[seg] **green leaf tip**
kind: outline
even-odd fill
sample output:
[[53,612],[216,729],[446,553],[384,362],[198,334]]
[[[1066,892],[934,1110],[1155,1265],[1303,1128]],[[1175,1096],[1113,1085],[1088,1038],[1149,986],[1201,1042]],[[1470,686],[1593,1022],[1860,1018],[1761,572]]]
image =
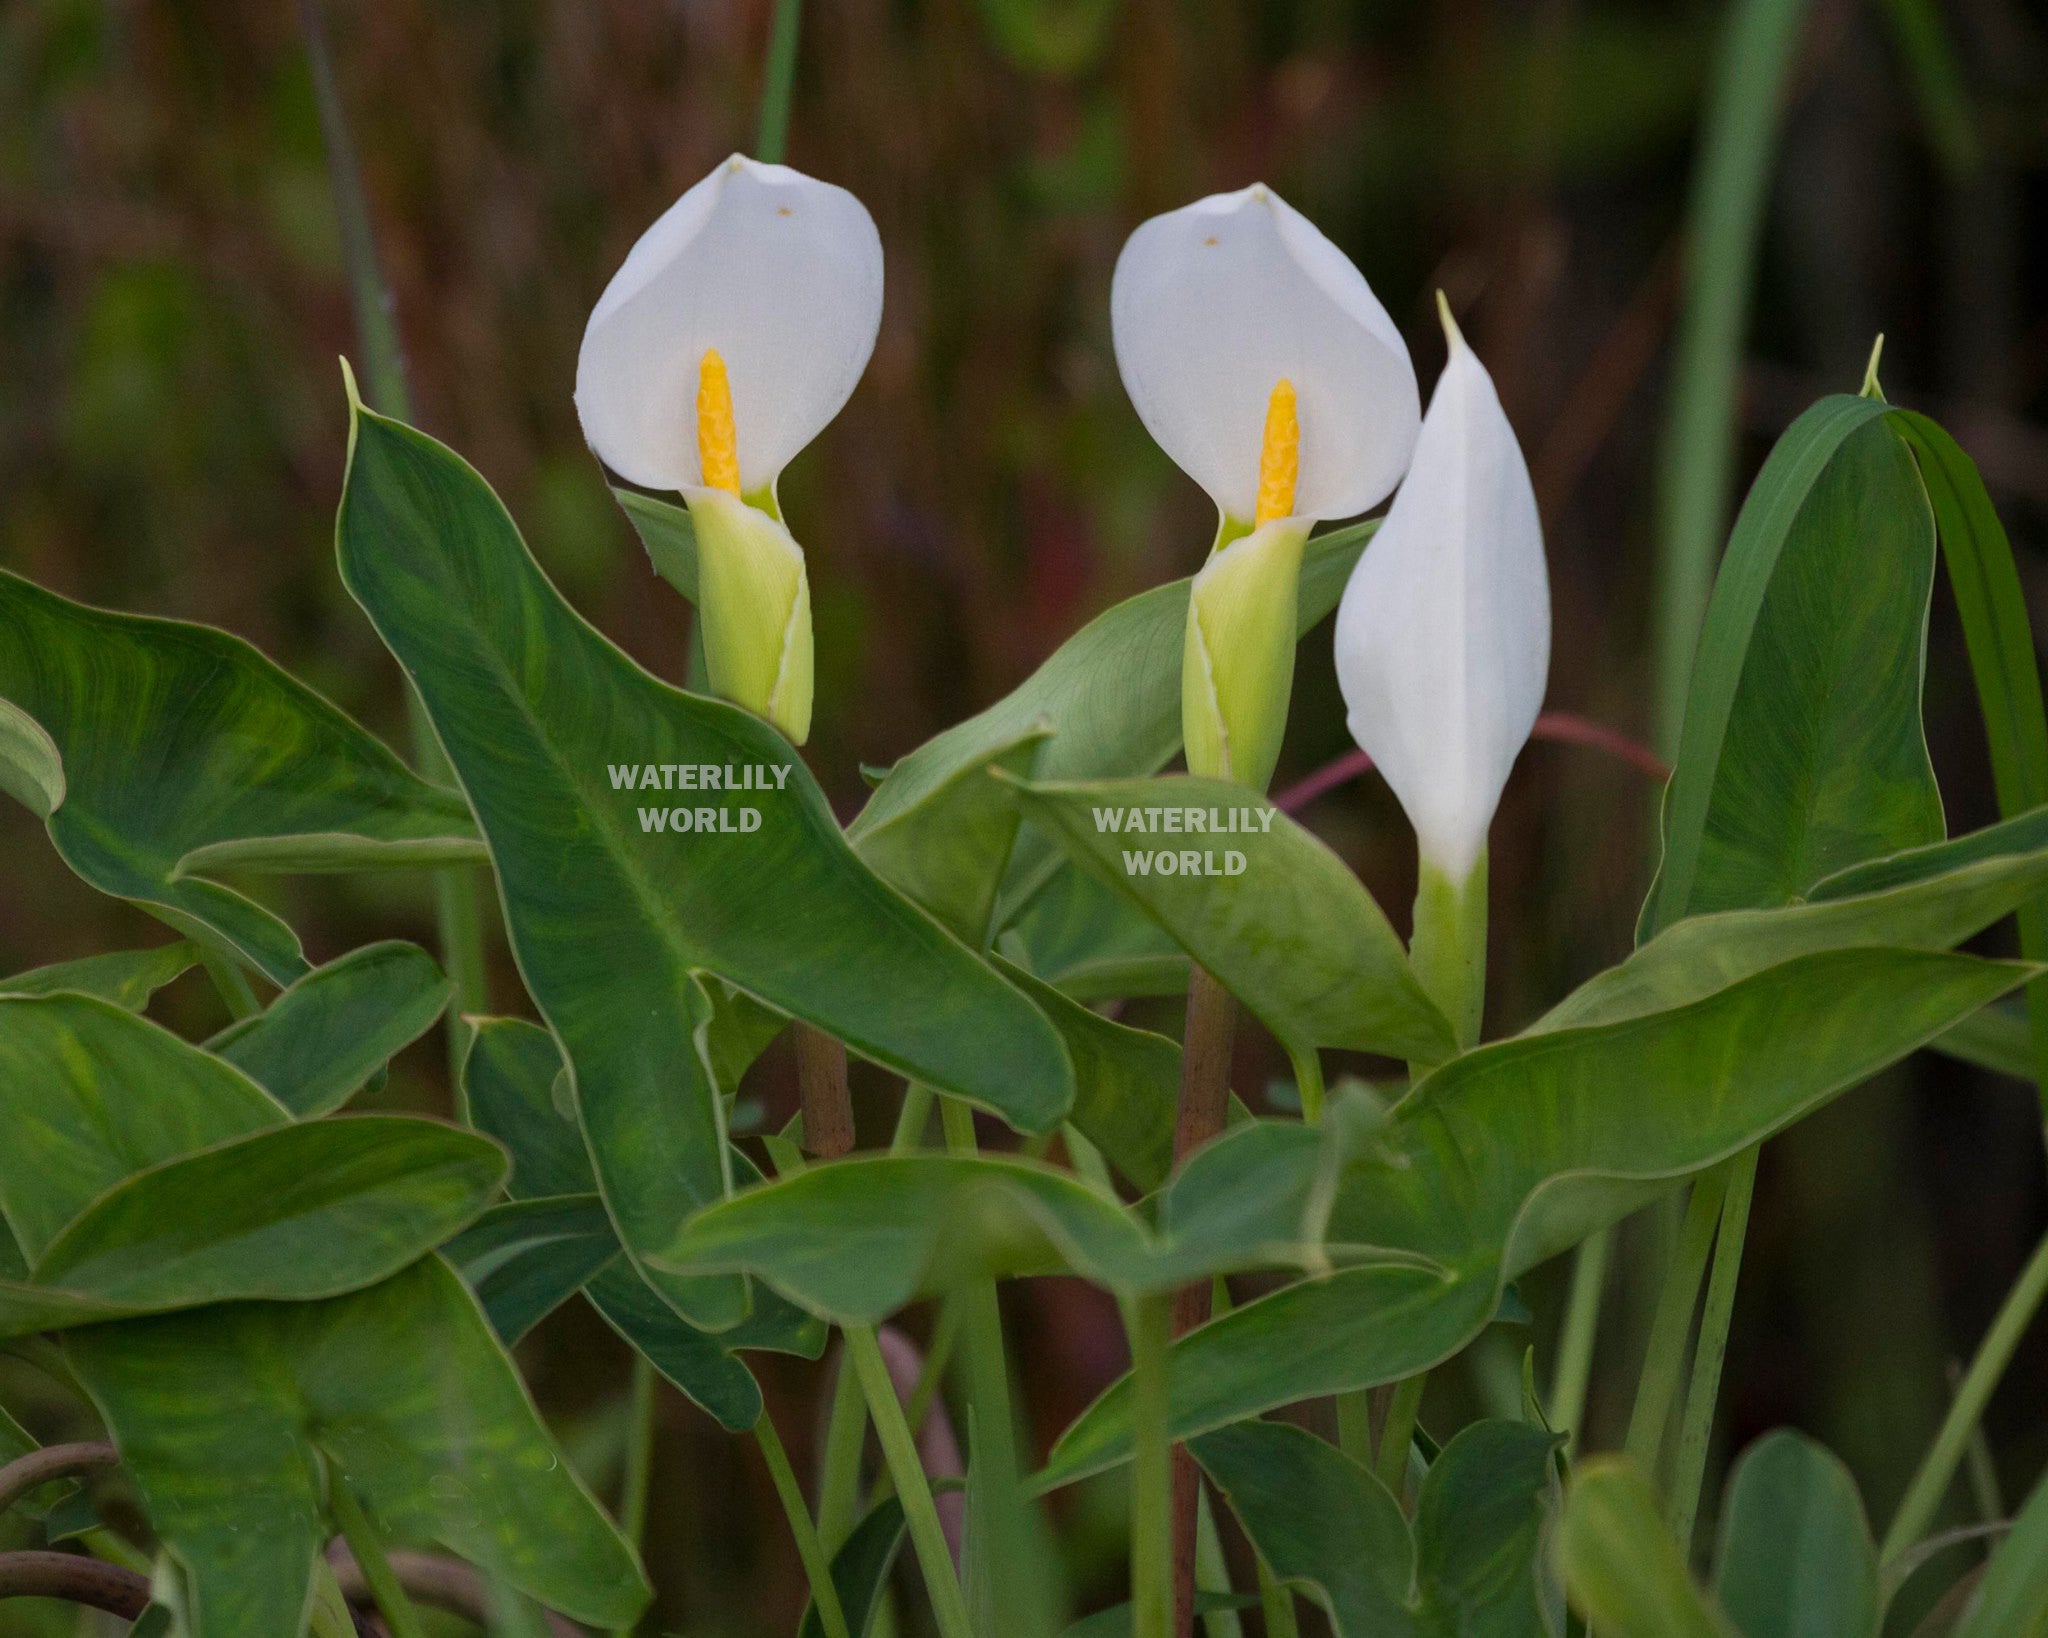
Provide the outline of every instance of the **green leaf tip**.
[[1879,369],[1885,338],[1880,331],[1875,337],[1867,362],[1862,384],[1859,390],[1859,396],[1888,403],[1879,381]]

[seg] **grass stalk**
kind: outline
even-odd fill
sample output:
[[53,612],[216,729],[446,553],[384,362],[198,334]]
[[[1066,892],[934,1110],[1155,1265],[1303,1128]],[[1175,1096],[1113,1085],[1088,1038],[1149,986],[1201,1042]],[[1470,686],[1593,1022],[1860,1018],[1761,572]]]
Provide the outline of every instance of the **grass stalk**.
[[786,152],[793,84],[800,36],[801,0],[777,0],[758,116],[755,157],[765,163],[782,163]]
[[1653,1484],[1658,1473],[1665,1432],[1685,1363],[1685,1352],[1700,1287],[1719,1222],[1728,1179],[1724,1168],[1715,1168],[1695,1181],[1675,1250],[1666,1268],[1626,1439],[1626,1452]]
[[799,1483],[771,1416],[764,1409],[753,1430],[791,1530],[810,1588],[813,1605],[828,1638],[852,1638],[831,1572],[830,1559],[812,1518]]
[[859,1380],[890,1473],[905,1513],[906,1522],[941,1638],[975,1638],[933,1494],[872,1327],[858,1324],[844,1328],[847,1351]]
[[1742,1262],[1759,1152],[1754,1148],[1727,1163],[1728,1180],[1681,1425],[1676,1468],[1669,1493],[1668,1513],[1675,1538],[1689,1559]]
[[1910,1549],[1932,1522],[1964,1456],[1990,1398],[2048,1292],[2048,1237],[2043,1238],[2012,1286],[1963,1377],[1939,1431],[1908,1486],[1880,1547],[1880,1561],[1889,1564]]
[[1601,1229],[1578,1247],[1559,1345],[1548,1413],[1551,1426],[1567,1434],[1567,1455],[1577,1452],[1586,1411],[1602,1296],[1613,1243],[1613,1229]]

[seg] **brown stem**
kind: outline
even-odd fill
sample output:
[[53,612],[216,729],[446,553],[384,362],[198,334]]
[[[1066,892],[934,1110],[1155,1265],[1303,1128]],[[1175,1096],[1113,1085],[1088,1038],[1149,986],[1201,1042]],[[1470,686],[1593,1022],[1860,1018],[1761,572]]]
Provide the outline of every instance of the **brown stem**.
[[53,1480],[90,1470],[118,1465],[119,1457],[113,1446],[103,1441],[55,1445],[39,1448],[0,1468],[0,1512],[4,1512],[38,1487]]
[[[387,1555],[393,1573],[409,1599],[458,1616],[488,1631],[495,1617],[489,1590],[480,1572],[459,1560],[422,1552],[394,1551]],[[328,1549],[327,1558],[345,1599],[354,1604],[368,1604],[371,1596],[366,1578],[344,1543],[337,1539]],[[543,1611],[551,1638],[584,1638],[581,1629],[554,1611]]]
[[133,1570],[78,1554],[49,1551],[0,1552],[0,1601],[15,1598],[57,1599],[95,1608],[133,1622],[142,1615],[150,1603],[151,1589],[147,1578]]
[[[1221,1134],[1226,1122],[1237,1008],[1233,995],[1199,964],[1191,965],[1174,1144],[1176,1165]],[[1180,1638],[1191,1638],[1194,1619],[1194,1586],[1199,1484],[1197,1465],[1183,1444],[1173,1448],[1172,1529],[1175,1630]],[[1213,1288],[1205,1279],[1181,1288],[1173,1298],[1172,1331],[1176,1337],[1196,1328],[1209,1318]]]
[[829,1160],[844,1155],[853,1149],[855,1136],[848,1081],[846,1048],[839,1040],[800,1020],[796,1027],[795,1038],[805,1151],[816,1157]]

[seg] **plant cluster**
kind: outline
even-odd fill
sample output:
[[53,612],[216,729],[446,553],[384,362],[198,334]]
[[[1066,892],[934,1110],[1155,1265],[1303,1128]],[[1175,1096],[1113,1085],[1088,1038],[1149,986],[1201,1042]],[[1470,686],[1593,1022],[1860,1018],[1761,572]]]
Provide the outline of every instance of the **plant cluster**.
[[[1425,408],[1399,331],[1343,253],[1263,186],[1199,201],[1133,234],[1110,292],[1119,364],[1146,427],[1218,503],[1218,534],[1200,571],[1102,613],[1011,694],[898,760],[843,827],[799,754],[813,711],[811,566],[776,498],[777,476],[848,399],[877,334],[884,262],[868,213],[843,189],[735,156],[653,224],[590,316],[577,407],[658,570],[697,607],[701,674],[684,690],[638,667],[564,601],[487,485],[455,452],[356,395],[337,537],[342,579],[411,683],[426,733],[418,770],[246,644],[210,628],[95,610],[0,574],[0,779],[82,880],[163,920],[178,940],[0,979],[0,1332],[104,1424],[105,1443],[44,1447],[0,1415],[0,1510],[37,1523],[48,1544],[0,1554],[0,1596],[68,1597],[185,1638],[351,1631],[366,1615],[411,1638],[437,1605],[503,1632],[635,1627],[650,1597],[634,1552],[642,1495],[608,1517],[536,1415],[508,1350],[579,1294],[667,1381],[767,1460],[810,1582],[804,1634],[1040,1638],[1071,1617],[1043,1566],[1044,1496],[1129,1468],[1130,1602],[1064,1630],[1295,1634],[1303,1601],[1337,1634],[1870,1634],[1930,1554],[1929,1530],[1989,1392],[2048,1279],[2030,1266],[1881,1544],[1841,1463],[1800,1436],[1773,1433],[1735,1463],[1706,1583],[1692,1550],[1759,1144],[1921,1046],[2048,1064],[2048,1028],[2002,1000],[2048,972],[2048,726],[2010,548],[1970,463],[1936,424],[1866,392],[1818,402],[1778,442],[1737,521],[1706,621],[1637,948],[1513,1035],[1483,1041],[1487,829],[1542,702],[1550,637],[1541,535],[1524,461],[1485,370],[1443,310],[1450,359]],[[476,959],[475,867],[487,867],[534,1018],[452,1016],[459,1121],[347,1109],[447,1009],[455,986],[423,949],[381,942],[312,966],[290,924],[244,888],[266,874],[435,871],[457,979]],[[1406,941],[1338,856],[1268,799],[1302,632],[1332,613],[1350,727],[1414,822],[1420,885]],[[1024,1470],[997,1282],[1077,1276],[1121,1305],[1132,1367]],[[1577,1450],[1606,1233],[1645,1208],[1676,1224],[1625,1453]],[[1939,557],[1962,613],[2006,819],[1951,839],[1920,726],[1925,624]],[[1528,1325],[1518,1277],[1577,1248],[1584,1268],[1557,1360],[1529,1352],[1522,1414],[1433,1429],[1420,1414],[1426,1376],[1493,1328]],[[1950,1591],[1936,1631],[1999,1638],[2048,1623],[2048,1486]],[[747,1359],[763,1349],[819,1357],[841,1361],[816,1485],[794,1472]],[[801,1066],[802,1112],[777,1133],[738,1131],[744,1075],[786,1030]],[[193,1042],[148,1017],[152,992],[203,962],[233,1021]],[[1242,1009],[1288,1053],[1291,1098],[1234,1095],[1229,1049]],[[846,1053],[901,1078],[893,1142],[856,1149]],[[968,1453],[963,1497],[927,1473],[918,1426],[950,1385]],[[1182,1040],[1131,1026],[1110,1002],[1186,992]],[[83,1481],[118,1461],[142,1517],[103,1517]],[[884,1326],[926,1301],[943,1315],[922,1363]],[[1325,1052],[1372,1053],[1403,1072],[1324,1083]],[[2016,913],[2025,962],[1957,952]],[[1392,495],[1384,521],[1318,531]]]

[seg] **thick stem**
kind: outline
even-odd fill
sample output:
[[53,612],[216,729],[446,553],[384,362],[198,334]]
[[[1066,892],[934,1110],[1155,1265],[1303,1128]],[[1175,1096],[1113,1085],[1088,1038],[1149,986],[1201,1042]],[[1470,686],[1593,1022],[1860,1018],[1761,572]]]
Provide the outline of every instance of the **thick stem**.
[[[1465,879],[1456,881],[1427,859],[1420,861],[1409,962],[1420,985],[1450,1023],[1460,1052],[1476,1044],[1480,1036],[1485,996],[1488,868],[1486,855],[1483,851]],[[1417,1078],[1432,1065],[1410,1065]]]
[[1758,1152],[1753,1149],[1727,1163],[1728,1181],[1682,1422],[1676,1467],[1670,1491],[1668,1511],[1674,1535],[1688,1560],[1716,1407],[1753,1194]]
[[1718,1168],[1701,1176],[1693,1186],[1679,1240],[1665,1274],[1628,1431],[1625,1449],[1641,1471],[1655,1483],[1667,1424],[1684,1365],[1685,1351],[1701,1281],[1717,1228],[1728,1179],[1724,1168]]
[[[420,1552],[394,1551],[387,1556],[394,1577],[416,1603],[458,1615],[480,1629],[488,1630],[497,1616],[490,1586],[475,1568],[456,1559]],[[372,1598],[362,1569],[341,1545],[329,1547],[328,1560],[345,1599],[359,1606]],[[582,1638],[582,1630],[557,1613],[543,1610],[539,1616],[551,1638]]]
[[[1235,997],[1197,963],[1190,970],[1174,1148],[1176,1165],[1223,1132],[1228,1110],[1230,1070],[1237,1012]],[[1177,1447],[1172,1454],[1172,1573],[1176,1635],[1185,1638],[1192,1633],[1199,1473],[1189,1452]],[[1172,1298],[1171,1334],[1180,1336],[1200,1326],[1210,1315],[1212,1288],[1207,1280],[1185,1286]]]
[[53,1480],[118,1465],[119,1456],[112,1444],[101,1442],[82,1442],[41,1447],[0,1468],[0,1513],[4,1513],[32,1491]]
[[393,1638],[424,1638],[418,1615],[392,1569],[381,1533],[359,1504],[339,1468],[330,1461],[328,1479],[328,1508],[362,1573],[366,1587]]
[[851,1151],[854,1145],[854,1126],[848,1082],[846,1049],[840,1041],[811,1025],[800,1020],[794,1028],[805,1151],[821,1159],[835,1159]]
[[1992,1394],[2048,1292],[2048,1237],[2044,1237],[2012,1286],[1970,1364],[1935,1439],[1909,1485],[1880,1547],[1880,1560],[1889,1564],[1909,1549],[1932,1522]]
[[975,1638],[943,1528],[923,1466],[872,1327],[857,1324],[844,1329],[847,1350],[864,1392],[885,1460],[900,1499],[941,1638]]
[[78,1554],[50,1551],[0,1552],[0,1602],[16,1598],[58,1599],[102,1610],[132,1622],[140,1618],[150,1603],[150,1580],[137,1572]]
[[[1132,1430],[1134,1463],[1132,1483],[1131,1582],[1134,1638],[1168,1638],[1178,1619],[1172,1520],[1169,1516],[1173,1479],[1167,1388],[1167,1356],[1172,1318],[1166,1301],[1148,1296],[1134,1303],[1127,1315],[1133,1366]],[[1191,1622],[1192,1594],[1187,1603]]]
[[1262,1558],[1257,1565],[1261,1607],[1267,1638],[1300,1638],[1293,1596],[1290,1590],[1275,1578]]
[[1566,1434],[1568,1456],[1578,1449],[1586,1410],[1601,1301],[1613,1242],[1613,1229],[1601,1229],[1579,1246],[1558,1349],[1558,1357],[1549,1406],[1550,1425]]
[[1376,1475],[1398,1502],[1404,1501],[1410,1451],[1428,1373],[1423,1372],[1404,1379],[1396,1386],[1380,1441],[1376,1464]]
[[764,1409],[753,1430],[782,1505],[810,1587],[812,1601],[828,1638],[851,1638],[848,1625],[832,1576],[830,1559],[812,1519],[798,1481],[770,1415]]

